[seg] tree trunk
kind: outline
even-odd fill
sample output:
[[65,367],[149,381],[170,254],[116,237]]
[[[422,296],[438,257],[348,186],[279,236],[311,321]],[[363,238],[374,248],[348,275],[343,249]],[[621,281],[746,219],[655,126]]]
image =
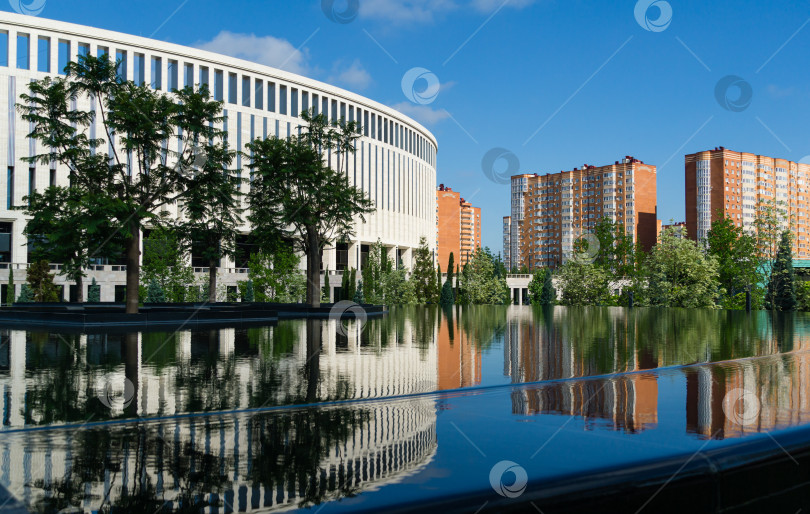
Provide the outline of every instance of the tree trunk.
[[321,290],[320,277],[320,271],[321,259],[318,233],[314,227],[307,227],[307,292],[306,303],[312,307],[320,307]]
[[130,228],[131,235],[126,242],[126,314],[137,314],[139,309],[139,272],[140,266],[139,262],[140,254],[140,231],[138,226],[134,224]]
[[213,259],[209,261],[209,286],[208,303],[215,303],[217,299],[216,297],[217,275],[217,262]]

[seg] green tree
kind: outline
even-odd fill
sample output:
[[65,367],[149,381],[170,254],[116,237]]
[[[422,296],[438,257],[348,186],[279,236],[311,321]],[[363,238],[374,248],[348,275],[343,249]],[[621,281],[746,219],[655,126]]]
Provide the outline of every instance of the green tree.
[[734,303],[734,297],[743,293],[749,288],[757,288],[760,278],[758,269],[760,262],[758,255],[756,238],[738,226],[729,217],[721,217],[712,223],[712,227],[707,236],[707,252],[717,260],[718,281],[725,290],[727,307]]
[[616,222],[604,216],[596,224],[594,228],[594,234],[599,244],[594,263],[609,272],[613,278],[632,277],[635,266],[635,245],[631,234],[626,233],[624,224]]
[[767,296],[767,302],[770,309],[780,311],[792,311],[796,309],[797,305],[795,277],[792,261],[792,237],[790,231],[783,231],[781,237],[776,258],[772,268],[768,285]]
[[188,134],[195,149],[195,158],[190,169],[185,170],[190,176],[181,207],[186,219],[182,225],[191,247],[206,264],[209,270],[209,302],[216,302],[217,271],[223,258],[236,255],[238,228],[242,223],[241,170],[230,169],[237,153],[229,148],[226,132],[217,128],[222,123],[222,103],[210,98],[208,89],[204,87],[197,91],[188,88],[177,92],[178,102],[188,106],[177,115],[179,129]]
[[[253,154],[250,166],[253,173],[253,180],[248,198],[250,210],[248,218],[254,227],[254,234],[266,244],[284,237],[307,256],[307,304],[319,307],[321,251],[334,241],[348,239],[358,216],[365,222],[364,214],[374,211],[373,204],[362,191],[350,185],[343,166],[354,149],[359,134],[357,122],[342,119],[331,126],[323,114],[316,115],[305,111],[302,115],[303,123],[301,135],[284,138],[256,139],[246,146]],[[331,152],[336,161],[336,170],[325,163],[326,152]]]
[[448,263],[446,281],[447,282],[453,283],[454,269],[455,271],[454,264],[454,255],[451,251],[448,259]]
[[542,293],[545,277],[548,272],[548,270],[544,268],[536,268],[532,274],[532,278],[528,286],[528,293],[529,301],[534,305],[538,305]]
[[553,285],[552,278],[552,273],[550,269],[546,269],[542,287],[537,304],[545,306],[554,304],[557,298],[556,291]]
[[382,285],[384,301],[385,305],[410,305],[416,303],[416,296],[415,296],[412,282],[408,280],[406,269],[396,269],[386,273],[382,280]]
[[570,259],[558,270],[559,284],[561,292],[561,303],[565,305],[579,306],[586,305],[604,305],[609,299],[609,275],[602,267],[586,262],[582,262],[576,259]]
[[488,249],[479,247],[470,257],[462,272],[463,277],[460,279],[464,282],[463,297],[460,303],[481,305],[479,304],[499,305],[507,302],[509,293],[504,277],[498,276],[496,272],[496,261]]
[[50,272],[50,266],[47,260],[40,260],[29,265],[27,272],[27,283],[31,293],[35,302],[59,302],[59,288],[55,285],[53,280],[54,276]]
[[[184,174],[198,156],[195,140],[200,135],[188,126],[188,120],[201,119],[205,113],[195,111],[204,106],[206,113],[212,113],[210,102],[198,101],[179,102],[177,93],[165,94],[150,87],[120,80],[116,72],[116,64],[105,55],[101,57],[83,56],[67,65],[63,86],[48,78],[29,84],[30,94],[21,96],[23,101],[18,107],[33,128],[30,137],[38,141],[45,152],[33,157],[40,164],[61,163],[69,169],[72,187],[78,191],[83,219],[88,222],[84,228],[94,240],[103,239],[102,246],[115,237],[122,238],[126,261],[126,313],[138,313],[141,231],[159,212],[162,207],[176,201],[183,196],[189,181]],[[204,86],[199,92],[187,87],[181,98],[208,97]],[[89,138],[89,125],[98,121],[101,127],[102,138]],[[73,106],[89,105],[88,98],[94,98],[99,114]],[[167,148],[166,141],[178,140],[179,151]],[[218,114],[207,119],[203,125],[209,125],[217,119]],[[96,250],[87,257],[95,257]]]
[[90,303],[100,303],[100,285],[98,285],[95,278],[93,278],[90,285],[88,289],[88,297],[87,301]]
[[354,296],[353,295],[352,301],[357,304],[361,305],[365,303],[363,288],[363,284],[362,279],[357,285]]
[[18,303],[31,303],[35,301],[33,292],[28,284],[22,284],[21,289],[21,293],[17,300]]
[[362,269],[362,274],[364,286],[364,297],[366,302],[370,304],[376,304],[383,303],[384,298],[383,285],[384,277],[392,271],[392,263],[388,258],[384,247],[379,240],[370,247],[366,266]]
[[146,298],[144,303],[165,303],[166,299],[162,288],[159,283],[155,279],[148,285]]
[[646,261],[646,271],[648,283],[644,300],[651,305],[678,307],[713,307],[718,296],[723,293],[718,280],[717,262],[715,257],[705,254],[697,242],[682,237],[673,229],[666,229],[661,232],[658,243],[652,250]]
[[246,280],[245,284],[241,294],[243,302],[254,302],[255,296],[254,289],[254,285],[252,280]]
[[756,229],[757,245],[760,257],[767,265],[771,265],[777,256],[781,235],[784,230],[788,228],[787,211],[785,203],[781,201],[768,200],[770,201],[762,201],[758,204],[757,213],[754,223]]
[[194,276],[193,269],[188,264],[188,258],[187,247],[181,242],[183,238],[179,234],[180,229],[167,224],[161,223],[154,228],[143,241],[143,262],[141,268],[141,284],[148,289],[152,282],[156,282],[164,292],[165,302],[178,303],[192,300],[189,289],[194,283]]
[[448,307],[454,305],[455,301],[454,295],[453,288],[450,282],[446,281],[443,285],[441,294],[440,303],[443,307]]
[[249,277],[254,289],[255,301],[264,302],[295,303],[299,301],[304,296],[306,289],[306,278],[298,269],[300,258],[288,247],[281,245],[272,255],[261,252],[254,253],[251,257],[249,263]]
[[7,289],[7,298],[6,304],[10,306],[14,303],[15,299],[15,290],[13,269],[9,265],[9,275]]

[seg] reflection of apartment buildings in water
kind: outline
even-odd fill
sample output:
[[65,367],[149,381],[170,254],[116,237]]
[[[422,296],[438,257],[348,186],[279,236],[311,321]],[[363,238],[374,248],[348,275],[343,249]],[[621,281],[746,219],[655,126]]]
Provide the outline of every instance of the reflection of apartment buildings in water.
[[[119,449],[119,471],[108,469],[105,476],[85,483],[79,497],[89,498],[79,507],[88,512],[98,508],[101,497],[115,499],[133,495],[147,478],[168,502],[176,498],[185,484],[170,473],[172,464],[180,459],[202,459],[199,452],[216,461],[216,470],[228,479],[218,497],[235,510],[294,508],[303,499],[302,483],[314,480],[316,491],[326,499],[340,497],[343,491],[361,491],[392,483],[430,463],[437,448],[435,400],[422,396],[407,400],[376,405],[345,407],[358,416],[345,430],[326,439],[313,476],[296,476],[296,469],[285,470],[270,489],[255,480],[261,447],[277,452],[279,447],[266,444],[264,431],[285,414],[216,415],[190,419],[174,418],[156,423],[140,423],[139,428],[167,442],[158,453],[152,445],[147,450]],[[256,354],[240,357],[238,349],[246,350],[247,341],[233,329],[221,329],[209,338],[206,332],[179,332],[174,343],[177,364],[156,366],[147,358],[154,347],[140,334],[133,365],[117,364],[110,373],[77,373],[74,379],[81,382],[75,390],[88,395],[76,404],[92,401],[91,395],[101,394],[106,380],[123,383],[125,376],[135,382],[137,416],[167,416],[184,412],[192,393],[203,405],[217,405],[226,394],[232,401],[226,409],[245,409],[269,374]],[[320,376],[317,399],[358,399],[436,390],[438,357],[436,345],[417,347],[408,322],[401,333],[389,332],[390,341],[360,333],[358,324],[350,325],[347,336],[336,336],[336,322],[325,322],[322,331],[322,351],[317,362]],[[79,480],[72,472],[79,464],[83,431],[49,430],[36,437],[26,433],[0,438],[0,482],[29,506],[53,493],[46,491],[65,479]],[[57,338],[33,343],[24,331],[10,331],[0,350],[0,383],[5,427],[23,427],[27,391],[50,381],[49,373],[30,373],[25,355],[51,345],[53,355],[64,342]],[[294,345],[280,357],[273,359],[276,377],[284,377],[270,389],[267,405],[279,404],[308,388],[302,370],[308,362],[305,343]],[[224,383],[195,392],[176,385],[195,372],[192,364],[202,353],[219,352],[214,379]],[[76,335],[75,358],[89,362],[116,346],[125,352],[121,341],[110,336]],[[306,323],[291,323],[296,341],[306,341]],[[132,425],[112,425],[108,431],[132,434]],[[116,398],[112,418],[123,414],[123,398]],[[263,344],[272,345],[274,327],[270,327]],[[12,463],[23,463],[21,472],[11,473]],[[34,411],[30,417],[40,420],[44,413]]]
[[[767,357],[757,360],[737,361],[733,367],[703,366],[685,372],[687,392],[686,403],[686,432],[717,439],[740,437],[747,434],[764,432],[810,422],[810,355],[803,353],[788,353],[775,357]],[[745,392],[757,397],[755,402],[733,401]]]
[[469,338],[458,326],[457,319],[450,320],[447,316],[442,316],[438,324],[437,341],[438,363],[438,390],[454,389],[479,385],[481,381],[481,351],[480,342]]
[[[632,431],[639,431],[657,423],[658,384],[656,376],[651,374],[618,375],[608,379],[562,382],[515,390],[512,395],[513,413],[523,415],[543,413],[551,413],[582,416],[588,419],[598,418],[613,423],[614,428]],[[572,335],[552,319],[539,324],[531,319],[531,311],[512,308],[509,312],[504,344],[504,373],[512,378],[513,383],[533,382],[581,377],[598,374],[585,359],[577,355],[571,342]],[[636,354],[628,372],[649,367],[641,367]],[[554,316],[563,316],[559,310]]]

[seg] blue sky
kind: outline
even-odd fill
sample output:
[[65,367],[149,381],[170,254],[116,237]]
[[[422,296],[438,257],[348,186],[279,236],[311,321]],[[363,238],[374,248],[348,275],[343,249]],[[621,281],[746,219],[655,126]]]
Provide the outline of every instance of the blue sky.
[[[481,159],[493,148],[503,148],[516,155],[520,172],[539,173],[566,170],[586,164],[603,165],[629,155],[658,166],[658,218],[684,219],[683,155],[715,146],[810,162],[810,3],[791,2],[643,0],[638,10],[636,1],[517,0],[358,0],[358,15],[348,23],[334,23],[323,13],[321,0],[226,1],[172,0],[127,2],[86,0],[46,0],[41,16],[210,49],[278,66],[341,86],[400,109],[425,124],[439,140],[438,181],[452,187],[482,209],[484,244],[501,252],[501,217],[509,214],[509,189],[499,177],[509,171],[506,159],[496,160],[494,173],[484,173]],[[402,77],[415,66],[429,70],[440,83],[438,93],[417,106],[403,92]],[[734,86],[719,92],[727,107],[717,101],[716,84],[728,75],[738,76],[737,85],[750,85],[751,97],[739,99],[741,88]],[[351,8],[352,0],[334,0],[335,13]],[[12,10],[20,0],[0,1],[1,9]],[[417,94],[428,82],[420,79],[415,86]]]

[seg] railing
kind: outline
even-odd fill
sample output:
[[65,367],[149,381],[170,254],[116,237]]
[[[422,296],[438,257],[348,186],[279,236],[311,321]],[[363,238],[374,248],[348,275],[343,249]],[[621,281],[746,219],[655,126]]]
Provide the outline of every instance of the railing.
[[506,277],[508,279],[531,279],[533,275],[529,274],[507,274]]

